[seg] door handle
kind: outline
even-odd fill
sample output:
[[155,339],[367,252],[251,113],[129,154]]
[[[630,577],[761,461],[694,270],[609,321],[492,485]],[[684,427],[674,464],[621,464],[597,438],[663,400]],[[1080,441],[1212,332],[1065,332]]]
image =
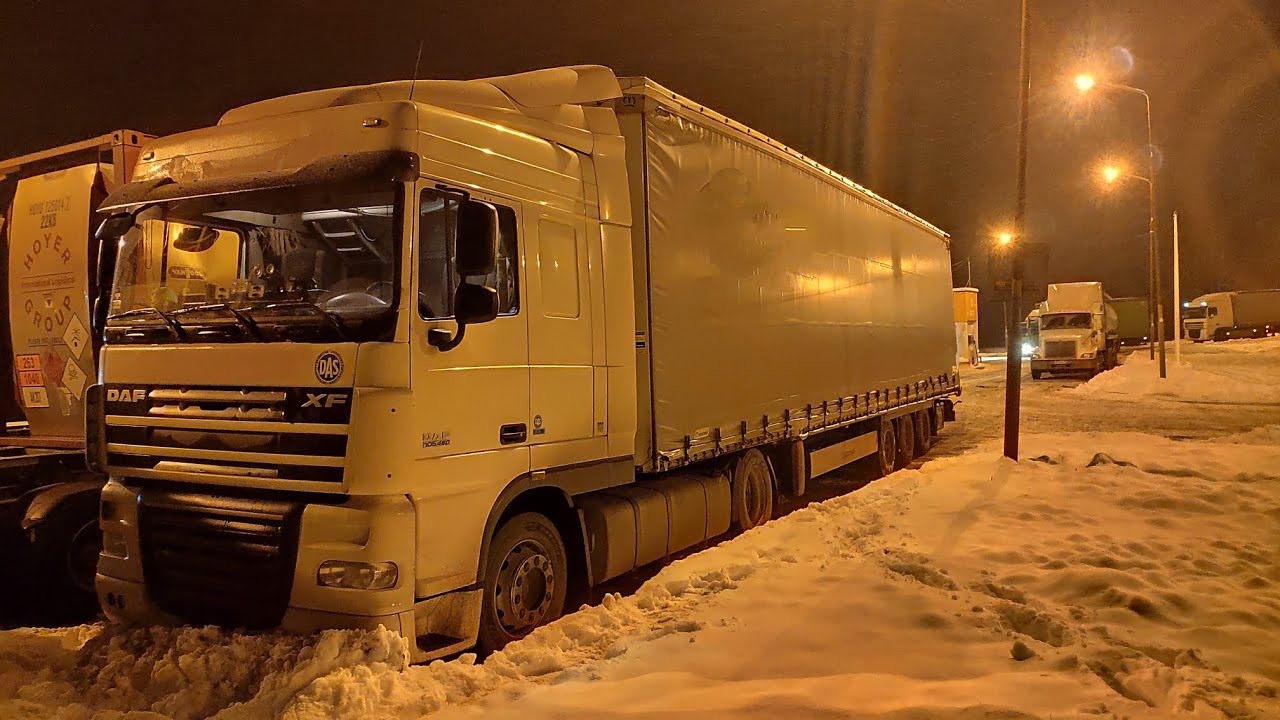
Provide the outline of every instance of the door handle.
[[517,444],[525,442],[527,438],[527,425],[524,423],[510,424],[501,426],[500,431],[500,442],[504,445]]

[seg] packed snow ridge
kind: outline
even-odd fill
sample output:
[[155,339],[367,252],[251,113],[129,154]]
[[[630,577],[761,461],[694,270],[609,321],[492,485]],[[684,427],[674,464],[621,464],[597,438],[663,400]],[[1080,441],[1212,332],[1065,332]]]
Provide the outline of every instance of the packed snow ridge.
[[476,665],[474,656],[408,668],[405,644],[391,632],[327,632],[310,637],[226,633],[210,629],[123,629],[94,625],[62,631],[14,631],[0,635],[0,717],[134,718],[415,718],[436,712],[520,718],[668,715],[694,717],[964,717],[1280,717],[1280,558],[1275,545],[1280,518],[1280,449],[1273,444],[1178,442],[1147,435],[1047,434],[1026,439],[1029,460],[1016,464],[997,458],[993,448],[896,474],[853,494],[815,504],[664,569],[630,598],[606,597]]

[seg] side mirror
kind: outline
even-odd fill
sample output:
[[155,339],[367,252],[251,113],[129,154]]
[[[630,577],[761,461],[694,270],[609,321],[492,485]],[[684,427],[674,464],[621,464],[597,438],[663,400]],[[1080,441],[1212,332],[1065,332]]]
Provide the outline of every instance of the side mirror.
[[478,324],[490,322],[498,316],[499,302],[497,291],[491,288],[476,284],[462,283],[456,290],[454,300],[454,311],[458,327],[455,334],[441,328],[434,328],[428,332],[428,343],[443,352],[451,350],[461,343],[465,334],[465,329],[468,324]]
[[109,216],[101,223],[95,234],[96,239],[100,241],[116,241],[130,230],[135,225],[135,213],[121,212]]
[[498,316],[499,302],[497,291],[491,288],[473,284],[463,283],[456,290],[454,303],[456,320],[461,324],[480,324],[492,321]]
[[499,237],[499,225],[497,209],[492,205],[474,199],[461,203],[458,212],[458,224],[455,251],[455,265],[457,274],[464,278],[472,276],[484,276],[492,273],[496,270],[497,248]]

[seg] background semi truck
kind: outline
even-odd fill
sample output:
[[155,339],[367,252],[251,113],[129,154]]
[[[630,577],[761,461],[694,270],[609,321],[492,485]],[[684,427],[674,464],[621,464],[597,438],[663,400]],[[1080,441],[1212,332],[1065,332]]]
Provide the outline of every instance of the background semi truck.
[[1122,346],[1129,345],[1143,345],[1148,342],[1150,325],[1149,304],[1146,298],[1142,297],[1112,298],[1111,305],[1115,310],[1117,318],[1116,331],[1118,341]]
[[1195,298],[1183,311],[1183,321],[1186,337],[1197,342],[1208,340],[1220,341],[1233,338],[1270,336],[1280,330],[1280,289],[1253,291],[1235,291],[1211,293]]
[[112,194],[104,237],[119,236],[115,286],[100,299],[107,311],[101,380],[91,394],[91,454],[111,475],[102,500],[103,547],[96,584],[105,613],[123,623],[201,623],[294,630],[385,625],[413,639],[415,661],[473,646],[489,651],[555,618],[594,585],[726,533],[768,521],[778,494],[802,495],[809,479],[864,458],[883,473],[929,448],[958,391],[947,236],[936,228],[771,139],[642,78],[618,80],[608,68],[581,65],[484,80],[399,82],[305,93],[233,109],[214,127],[157,140],[144,149],[134,182]]
[[99,137],[0,162],[0,239],[4,258],[0,270],[4,306],[0,314],[0,351],[13,369],[0,375],[0,410],[5,424],[0,442],[0,555],[23,570],[14,574],[25,582],[6,582],[0,590],[0,623],[68,620],[97,609],[92,580],[99,548],[98,495],[106,478],[85,468],[83,395],[96,373],[97,342],[91,338],[87,294],[95,291],[96,243],[91,239],[99,219],[94,210],[108,192],[128,180],[145,134],[123,129]]
[[1114,367],[1118,362],[1117,314],[1099,282],[1051,283],[1047,291],[1047,297],[1039,318],[1039,344],[1031,359],[1031,372],[1033,379],[1038,379],[1047,373],[1084,372],[1091,375]]

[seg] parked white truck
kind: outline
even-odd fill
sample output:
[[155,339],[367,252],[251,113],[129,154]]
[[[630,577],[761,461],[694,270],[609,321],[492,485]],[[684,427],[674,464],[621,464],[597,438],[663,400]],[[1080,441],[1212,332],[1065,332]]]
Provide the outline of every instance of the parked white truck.
[[1031,376],[1038,380],[1046,373],[1084,372],[1091,375],[1115,367],[1118,363],[1117,315],[1109,297],[1098,282],[1050,283],[1039,317],[1039,333],[1038,346],[1031,358]]
[[643,78],[618,80],[607,68],[581,65],[484,80],[398,82],[304,93],[233,109],[215,127],[156,140],[144,150],[134,183],[110,195],[104,237],[119,237],[115,287],[100,299],[109,308],[91,451],[112,478],[103,494],[98,596],[109,617],[127,623],[199,623],[294,630],[385,625],[411,639],[418,662],[470,647],[492,650],[557,617],[591,586],[729,531],[769,520],[777,493],[802,494],[808,479],[862,458],[886,473],[928,447],[958,394],[947,237],[941,231],[788,148]]
[[1182,312],[1184,328],[1187,338],[1196,342],[1211,340],[1217,341],[1245,337],[1265,337],[1280,331],[1280,288],[1271,290],[1216,292],[1194,298]]

